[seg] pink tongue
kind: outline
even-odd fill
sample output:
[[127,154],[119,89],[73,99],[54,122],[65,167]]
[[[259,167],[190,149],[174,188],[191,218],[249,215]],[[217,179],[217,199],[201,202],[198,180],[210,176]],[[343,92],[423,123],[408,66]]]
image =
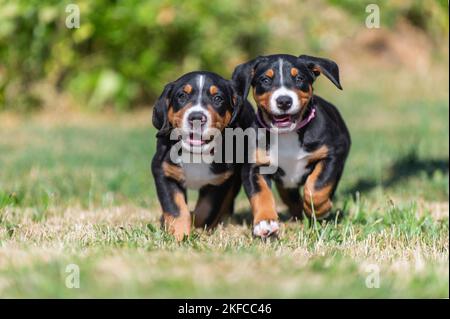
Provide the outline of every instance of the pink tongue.
[[285,127],[290,125],[290,116],[288,115],[284,116],[275,116],[273,117],[274,123],[277,126]]
[[194,134],[191,134],[188,141],[189,141],[189,144],[192,145],[197,146],[202,145],[206,142],[202,140],[200,136],[196,135],[195,137]]

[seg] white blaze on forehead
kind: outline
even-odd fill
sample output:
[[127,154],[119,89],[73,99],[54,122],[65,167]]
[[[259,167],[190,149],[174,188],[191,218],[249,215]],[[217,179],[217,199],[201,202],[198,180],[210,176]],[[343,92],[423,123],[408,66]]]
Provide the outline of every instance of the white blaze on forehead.
[[203,89],[205,80],[204,79],[204,75],[199,75],[197,78],[197,83],[199,91],[198,94],[198,98],[197,105],[201,105],[201,98],[203,93]]
[[[211,122],[211,116],[209,112],[205,110],[206,109],[202,106],[202,102],[201,102],[203,94],[203,90],[205,81],[205,75],[198,75],[196,79],[196,83],[198,88],[198,95],[196,104],[191,107],[184,113],[183,120],[183,130],[188,131],[192,130],[191,129],[191,125],[189,123],[188,119],[189,115],[193,112],[201,112],[206,116],[207,120],[205,127],[209,127],[209,126]],[[195,125],[196,124],[201,124],[199,123],[194,123],[194,127],[200,127],[200,125]]]
[[[287,114],[294,114],[300,111],[300,105],[298,97],[295,91],[289,89],[284,86],[283,67],[283,59],[279,58],[279,62],[280,84],[280,88],[276,89],[273,93],[270,100],[270,108],[272,113],[276,115]],[[277,106],[276,99],[281,96],[288,96],[292,98],[292,105],[288,111],[281,111]]]
[[279,61],[279,65],[280,81],[280,86],[283,87],[284,87],[283,70],[283,61],[280,57]]

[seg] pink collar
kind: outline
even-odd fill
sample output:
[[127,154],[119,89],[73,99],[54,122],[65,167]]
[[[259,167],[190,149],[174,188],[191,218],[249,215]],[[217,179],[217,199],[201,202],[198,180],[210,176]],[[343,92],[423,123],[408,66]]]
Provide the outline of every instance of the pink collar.
[[[316,115],[316,110],[314,106],[312,106],[310,114],[306,118],[296,124],[295,131],[297,131],[301,129],[314,119]],[[259,124],[266,129],[272,132],[277,133],[271,127],[266,124],[262,117],[262,114],[260,109],[258,109],[256,116],[256,118]]]

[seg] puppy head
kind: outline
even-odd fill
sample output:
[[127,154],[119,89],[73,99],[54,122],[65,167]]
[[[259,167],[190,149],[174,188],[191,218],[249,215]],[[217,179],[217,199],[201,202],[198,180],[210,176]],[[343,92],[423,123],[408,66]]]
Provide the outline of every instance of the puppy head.
[[313,95],[313,90],[312,86],[317,76],[323,73],[334,84],[340,89],[342,89],[339,80],[339,70],[337,64],[331,60],[303,55],[297,57],[290,55],[271,55],[260,57],[238,66],[233,73],[233,80],[237,85],[239,92],[245,99],[251,87],[253,87],[253,95],[259,109],[261,109],[264,119],[271,127],[276,128],[281,132],[295,129],[297,122],[300,121],[303,114]]
[[153,123],[156,128],[159,129],[158,136],[167,135],[174,128],[180,129],[182,136],[182,146],[186,148],[202,150],[207,148],[208,144],[213,138],[215,132],[222,131],[225,127],[230,126],[234,123],[238,114],[241,104],[241,99],[239,99],[231,82],[224,79],[216,74],[208,72],[193,72],[185,75],[177,80],[166,85],[162,94],[156,104],[153,111]]

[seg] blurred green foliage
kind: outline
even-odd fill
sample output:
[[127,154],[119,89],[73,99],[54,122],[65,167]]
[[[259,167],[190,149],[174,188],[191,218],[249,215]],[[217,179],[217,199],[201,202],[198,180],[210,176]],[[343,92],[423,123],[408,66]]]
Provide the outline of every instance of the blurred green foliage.
[[30,91],[30,85],[44,78],[60,89],[66,89],[85,105],[95,109],[109,104],[122,109],[141,103],[149,103],[160,91],[163,84],[178,77],[183,73],[195,69],[207,69],[227,75],[234,63],[259,53],[268,33],[259,16],[261,1],[244,2],[237,0],[218,1],[204,0],[183,1],[131,0],[112,1],[104,0],[91,1],[85,0],[74,1],[80,8],[81,25],[80,29],[68,29],[65,25],[66,17],[70,14],[65,12],[66,5],[73,1],[29,0],[11,1],[0,0],[0,108],[28,108],[37,106],[39,101]]
[[[289,43],[269,20],[281,2],[297,11],[294,22],[283,19],[277,21],[294,24],[298,21],[300,29],[307,30],[312,13],[296,10],[303,6],[293,0],[274,1],[206,0],[124,0],[68,1],[46,0],[0,0],[0,109],[11,109],[22,111],[38,108],[42,103],[41,91],[35,85],[44,82],[75,98],[78,105],[91,109],[99,109],[110,106],[120,109],[127,109],[144,104],[150,104],[160,92],[164,84],[186,72],[198,69],[214,71],[228,77],[236,64],[257,55],[278,50],[282,52],[284,47],[273,47],[274,43]],[[391,26],[398,17],[404,17],[433,36],[448,29],[448,17],[446,0],[426,0],[394,1],[380,0],[372,2],[380,3],[382,20]],[[323,7],[331,5],[364,22],[366,1],[353,0],[324,0],[319,4]],[[80,6],[81,28],[69,29],[64,25],[67,17],[66,6],[72,2]],[[302,44],[308,44],[307,50],[317,51],[314,32],[308,32]],[[317,19],[327,19],[318,15]]]
[[365,1],[361,0],[328,0],[329,3],[341,8],[350,13],[351,16],[360,19],[364,19],[367,14],[365,7],[369,4],[377,4],[380,9],[380,19],[382,24],[393,27],[398,20],[403,19],[407,21],[411,24],[423,30],[429,35],[432,40],[440,39],[448,29],[449,20],[448,19],[448,0],[369,0]]

